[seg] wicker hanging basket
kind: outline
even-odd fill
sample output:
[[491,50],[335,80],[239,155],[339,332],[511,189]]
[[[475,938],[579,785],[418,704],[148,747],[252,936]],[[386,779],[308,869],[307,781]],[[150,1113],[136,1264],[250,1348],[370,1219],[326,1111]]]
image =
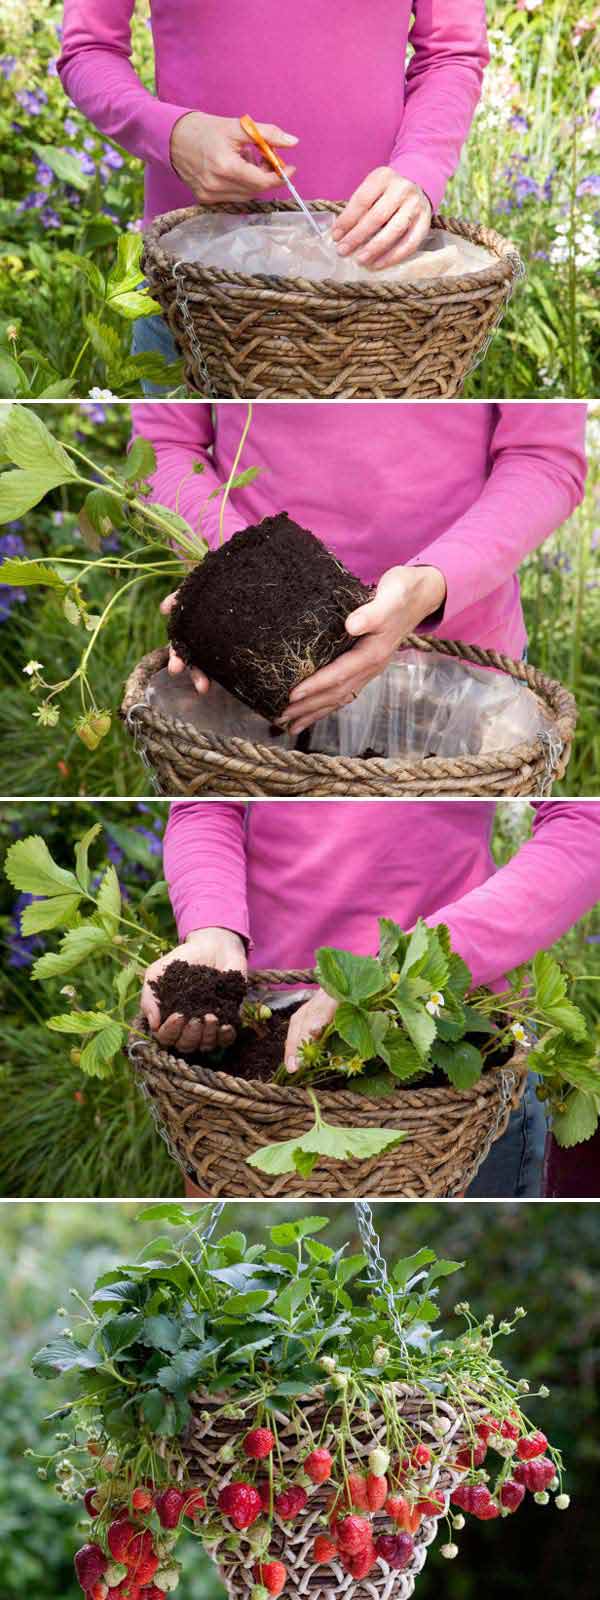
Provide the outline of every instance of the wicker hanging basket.
[[[393,1572],[381,1558],[362,1583],[351,1578],[337,1560],[327,1566],[314,1564],[313,1552],[314,1537],[323,1527],[323,1518],[332,1488],[327,1482],[312,1492],[305,1512],[293,1524],[274,1517],[268,1560],[284,1559],[288,1574],[285,1594],[310,1596],[310,1600],[333,1600],[333,1596],[367,1595],[373,1600],[408,1600],[414,1590],[415,1580],[425,1563],[428,1549],[438,1534],[438,1518],[424,1518],[414,1538],[414,1553],[407,1568]],[[390,1386],[408,1439],[435,1447],[437,1464],[428,1478],[427,1492],[443,1493],[447,1510],[450,1493],[465,1475],[449,1464],[459,1450],[468,1445],[470,1436],[465,1424],[448,1401],[433,1398],[416,1387],[398,1383]],[[224,1398],[204,1393],[192,1397],[192,1418],[183,1444],[190,1482],[204,1489],[214,1482],[215,1462],[220,1447],[238,1441],[240,1423],[217,1414]],[[252,1529],[241,1534],[234,1550],[227,1549],[228,1531],[224,1526],[222,1537],[210,1550],[231,1600],[248,1600],[255,1581],[253,1574],[256,1558],[251,1541]],[[342,1413],[340,1406],[327,1406],[322,1389],[318,1388],[294,1402],[322,1446],[336,1452]],[[353,1470],[366,1470],[369,1451],[386,1440],[385,1416],[374,1408],[366,1422],[357,1416],[352,1428],[354,1451]],[[283,1471],[293,1479],[307,1450],[299,1443],[297,1422],[283,1412],[275,1413]],[[373,1517],[374,1534],[389,1530],[389,1518],[383,1513]],[[225,1468],[218,1486],[222,1487],[235,1473]],[[482,1408],[473,1408],[472,1425],[484,1413]],[[440,1438],[440,1421],[446,1430]]]
[[[515,283],[524,270],[515,246],[491,229],[449,217],[434,217],[432,225],[486,248],[495,258],[492,266],[450,279],[436,279],[420,284],[370,282],[351,284],[238,273],[204,266],[197,262],[178,262],[163,246],[163,236],[177,225],[214,211],[241,215],[296,211],[292,202],[255,202],[178,209],[157,218],[146,234],[142,266],[152,293],[161,306],[184,362],[186,383],[192,391],[205,397],[274,398],[448,398],[459,393],[466,376],[484,352],[494,327],[499,323]],[[344,204],[315,200],[311,209],[339,213]]]
[[[449,1087],[400,1088],[382,1101],[345,1089],[318,1091],[323,1120],[341,1126],[394,1128],[408,1134],[403,1143],[371,1159],[338,1161],[320,1156],[309,1178],[292,1172],[275,1178],[248,1165],[248,1158],[265,1145],[303,1135],[314,1124],[312,1105],[304,1088],[245,1079],[177,1057],[151,1037],[139,1038],[146,1026],[140,1014],[128,1045],[138,1082],[149,1103],[156,1126],[183,1173],[207,1199],[218,1196],[276,1198],[334,1195],[338,1198],[373,1197],[415,1198],[454,1197],[464,1194],[496,1139],[505,1132],[510,1114],[524,1096],[527,1078],[527,1053],[516,1051],[508,1064],[488,1069],[474,1088],[462,1092]],[[260,988],[317,982],[313,971],[253,971],[251,984]]]
[[453,758],[444,757],[360,758],[287,750],[237,737],[222,737],[166,715],[145,702],[146,689],[153,676],[167,664],[168,650],[157,650],[143,658],[127,680],[121,713],[144,762],[153,772],[157,793],[169,796],[303,797],[432,797],[445,794],[469,797],[546,795],[567,770],[576,723],[576,703],[569,691],[533,666],[475,646],[419,635],[409,635],[403,643],[411,648],[502,671],[533,689],[553,718],[550,731],[508,750]]

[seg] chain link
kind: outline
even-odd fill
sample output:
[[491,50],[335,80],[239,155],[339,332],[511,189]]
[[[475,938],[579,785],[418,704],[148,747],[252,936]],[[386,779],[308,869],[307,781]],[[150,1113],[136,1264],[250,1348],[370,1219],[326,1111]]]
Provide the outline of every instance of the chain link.
[[402,1326],[396,1305],[394,1291],[388,1277],[387,1267],[381,1253],[379,1237],[375,1230],[371,1208],[366,1201],[355,1201],[354,1206],[358,1230],[367,1258],[367,1275],[374,1286],[379,1289],[386,1302],[390,1319],[404,1351],[404,1338]]
[[546,762],[545,771],[540,780],[538,794],[543,797],[550,794],[552,786],[564,748],[564,742],[556,730],[549,730],[540,734],[540,742],[545,752]]
[[186,271],[186,261],[177,261],[173,269],[173,273],[176,289],[176,305],[181,314],[184,327],[187,334],[192,354],[196,364],[204,389],[206,398],[213,398],[213,389],[205,358],[199,342],[183,281]]
[[214,1204],[210,1210],[207,1222],[203,1231],[205,1243],[209,1242],[213,1234],[220,1217],[224,1209],[226,1201],[219,1201]]

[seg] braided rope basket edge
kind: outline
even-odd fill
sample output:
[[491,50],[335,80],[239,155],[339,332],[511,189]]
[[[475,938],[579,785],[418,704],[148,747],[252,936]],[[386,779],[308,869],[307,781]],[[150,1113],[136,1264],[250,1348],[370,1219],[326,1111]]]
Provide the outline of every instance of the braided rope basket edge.
[[[127,1047],[137,1082],[147,1100],[157,1128],[178,1166],[204,1197],[282,1198],[333,1195],[339,1198],[392,1196],[398,1198],[451,1197],[464,1194],[496,1139],[505,1132],[511,1112],[524,1096],[528,1072],[526,1052],[516,1050],[508,1064],[488,1069],[475,1087],[462,1092],[449,1087],[403,1088],[380,1100],[342,1088],[319,1092],[323,1120],[342,1126],[364,1127],[385,1125],[408,1134],[403,1143],[368,1160],[319,1158],[309,1178],[294,1172],[274,1177],[248,1165],[248,1158],[265,1144],[301,1136],[313,1125],[313,1110],[306,1091],[297,1087],[241,1078],[207,1067],[193,1065],[146,1035],[144,1018],[138,1015]],[[314,971],[252,971],[251,983],[260,987],[316,982]]]
[[[425,1564],[428,1549],[438,1534],[438,1519],[424,1518],[415,1536],[415,1551],[407,1568],[400,1572],[391,1570],[381,1559],[365,1580],[357,1582],[336,1562],[325,1568],[314,1563],[313,1540],[320,1529],[331,1485],[324,1484],[312,1493],[303,1517],[293,1525],[274,1516],[269,1559],[283,1559],[288,1569],[286,1592],[316,1600],[333,1600],[333,1596],[366,1597],[370,1600],[410,1600],[417,1576]],[[449,1456],[469,1443],[469,1433],[453,1405],[442,1399],[434,1399],[415,1386],[397,1383],[392,1386],[396,1403],[404,1421],[421,1443],[434,1444],[439,1464],[428,1478],[428,1491],[442,1491],[447,1509],[450,1494],[465,1474],[451,1466]],[[213,1477],[217,1450],[237,1438],[240,1423],[216,1415],[220,1402],[214,1395],[200,1393],[192,1397],[192,1417],[184,1441],[184,1453],[190,1480],[204,1489]],[[210,1550],[231,1600],[249,1600],[254,1581],[253,1570],[256,1558],[251,1544],[251,1529],[241,1535],[235,1552],[227,1549],[227,1529]],[[326,1405],[320,1388],[295,1401],[322,1445],[335,1455],[341,1408]],[[370,1449],[385,1442],[385,1420],[382,1413],[374,1410],[367,1423],[358,1416],[351,1429],[356,1469],[365,1469]],[[274,1413],[284,1469],[292,1473],[300,1467],[299,1443],[296,1425],[285,1412]],[[220,1487],[230,1479],[233,1469],[225,1468],[219,1478]],[[483,1408],[472,1406],[472,1423],[484,1414]],[[442,1420],[446,1427],[441,1443],[437,1423]],[[388,1525],[382,1514],[379,1529],[374,1517],[376,1533]]]
[[541,699],[554,718],[555,750],[549,747],[548,735],[515,745],[511,750],[472,756],[415,758],[344,757],[285,750],[243,739],[203,733],[180,719],[170,718],[146,704],[144,698],[149,680],[167,663],[168,651],[161,648],[145,656],[132,672],[125,687],[121,714],[143,760],[154,771],[158,792],[167,795],[259,797],[264,796],[390,796],[427,797],[446,794],[473,796],[533,795],[548,793],[552,783],[563,777],[569,761],[577,717],[576,702],[568,689],[531,665],[480,647],[423,635],[408,635],[403,645],[427,653],[435,653],[480,667],[494,668],[527,685]]
[[[142,267],[152,293],[159,302],[183,358],[187,384],[193,392],[214,397],[313,398],[449,397],[460,391],[464,378],[481,357],[524,268],[515,245],[492,229],[453,217],[435,216],[431,224],[485,248],[496,258],[489,267],[448,280],[441,278],[418,284],[369,282],[350,284],[240,273],[177,260],[163,248],[163,236],[177,225],[208,213],[268,215],[296,211],[294,203],[284,200],[187,207],[156,217],[145,235]],[[310,209],[339,213],[345,203],[315,200]]]

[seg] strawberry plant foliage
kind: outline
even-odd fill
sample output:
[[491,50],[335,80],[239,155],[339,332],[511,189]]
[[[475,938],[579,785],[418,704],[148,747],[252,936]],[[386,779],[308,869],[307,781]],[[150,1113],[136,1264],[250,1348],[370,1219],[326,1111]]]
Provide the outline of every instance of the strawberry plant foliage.
[[[306,1088],[315,1118],[306,1135],[263,1147],[250,1158],[250,1164],[273,1175],[296,1171],[307,1177],[320,1157],[367,1160],[403,1141],[401,1129],[342,1127],[324,1121],[314,1089],[320,1082],[346,1079],[356,1093],[383,1100],[402,1083],[426,1085],[436,1072],[458,1092],[471,1088],[492,1063],[508,1061],[516,1045],[525,1045],[558,1142],[571,1145],[593,1136],[600,1111],[600,1064],[583,1015],[570,998],[570,978],[548,952],[539,952],[531,966],[510,975],[504,993],[472,989],[471,972],[453,948],[446,926],[431,929],[421,920],[409,935],[389,918],[381,918],[378,957],[360,957],[343,950],[323,948],[316,952],[316,974],[321,985],[337,1003],[333,1020],[318,1037],[300,1046],[300,1067],[293,1082]],[[7,852],[4,870],[13,888],[36,897],[20,914],[23,934],[57,931],[58,946],[36,959],[31,972],[35,982],[93,975],[100,961],[113,971],[114,1007],[94,1011],[67,985],[71,1009],[62,1006],[48,1022],[50,1030],[80,1037],[81,1053],[75,1053],[84,1072],[106,1077],[130,1033],[146,968],[169,948],[166,941],[157,937],[141,909],[135,917],[123,899],[115,867],[105,861],[93,878],[88,855],[101,844],[101,827],[96,823],[77,843],[72,871],[55,863],[42,837],[31,836],[14,843]],[[159,883],[144,897],[149,909],[153,892],[163,892]],[[283,1066],[277,1081],[290,1082]]]
[[[83,709],[74,722],[75,731],[86,747],[94,751],[111,729],[111,710],[96,703],[91,666],[93,652],[116,605],[140,583],[159,577],[167,588],[175,589],[185,573],[201,561],[209,548],[200,531],[207,503],[221,497],[221,538],[225,505],[231,490],[252,481],[261,469],[253,467],[237,472],[252,414],[251,405],[230,477],[206,498],[194,528],[178,512],[151,499],[151,480],[157,466],[154,448],[147,439],[137,438],[120,466],[96,463],[76,444],[62,445],[28,405],[12,404],[0,431],[0,524],[12,522],[39,505],[58,487],[69,492],[70,506],[77,511],[81,535],[89,550],[87,557],[9,558],[0,564],[0,585],[44,588],[51,591],[74,632],[74,644],[87,632],[75,667],[67,678],[49,682],[43,661],[22,664],[38,703],[32,714],[41,726],[55,726],[61,716],[60,701],[65,692],[76,690]],[[120,258],[106,285],[107,303],[125,315],[137,315],[135,302],[146,298],[134,291],[140,272],[131,253],[131,239],[120,240]],[[115,587],[99,616],[92,612],[86,595],[99,571],[115,577]],[[103,347],[115,334],[91,315],[86,319],[89,339],[107,361],[110,355]],[[102,553],[101,539],[118,528],[123,551],[117,555]],[[205,465],[199,461],[192,470],[201,474]]]
[[[69,1420],[56,1451],[42,1457],[41,1476],[55,1470],[60,1493],[69,1501],[82,1500],[93,1523],[93,1539],[75,1559],[83,1589],[92,1569],[100,1569],[109,1592],[123,1581],[110,1560],[130,1566],[129,1551],[142,1551],[160,1593],[175,1587],[180,1569],[173,1552],[186,1518],[211,1553],[223,1549],[246,1561],[248,1528],[255,1560],[281,1556],[276,1592],[289,1580],[284,1547],[271,1548],[275,1515],[282,1527],[309,1514],[318,1561],[341,1560],[363,1545],[388,1562],[399,1528],[415,1532],[424,1515],[452,1516],[449,1489],[439,1489],[441,1464],[453,1469],[457,1505],[487,1518],[518,1507],[527,1488],[561,1489],[561,1458],[521,1409],[530,1384],[506,1370],[497,1346],[526,1312],[520,1307],[496,1329],[493,1314],[479,1321],[466,1303],[455,1305],[456,1327],[448,1330],[440,1322],[438,1283],[459,1271],[463,1263],[439,1259],[428,1245],[390,1266],[390,1299],[366,1274],[367,1257],[325,1244],[325,1216],[298,1217],[267,1230],[262,1242],[250,1246],[238,1228],[209,1243],[203,1232],[205,1212],[166,1202],[145,1210],[163,1231],[140,1255],[101,1275],[88,1302],[73,1291],[81,1312],[73,1325],[34,1356],[34,1373],[61,1383],[58,1416]],[[187,1452],[188,1426],[193,1416],[209,1425],[202,1461]],[[419,1420],[403,1406],[407,1387],[425,1407],[429,1422],[425,1438]],[[464,1444],[448,1445],[447,1434],[457,1416]]]

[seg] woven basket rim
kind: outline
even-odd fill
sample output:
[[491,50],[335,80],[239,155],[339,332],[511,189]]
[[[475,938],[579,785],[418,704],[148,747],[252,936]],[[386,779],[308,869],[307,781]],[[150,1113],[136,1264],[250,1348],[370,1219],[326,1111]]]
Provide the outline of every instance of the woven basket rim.
[[[497,258],[493,265],[450,279],[439,277],[420,284],[338,283],[331,279],[318,281],[299,277],[284,278],[266,274],[244,274],[202,265],[199,261],[181,263],[199,282],[277,293],[286,298],[295,293],[302,296],[381,301],[400,299],[427,301],[443,292],[449,300],[454,295],[463,296],[477,290],[508,282],[523,275],[525,269],[516,244],[482,223],[470,224],[457,217],[437,213],[432,219],[431,228],[449,231],[490,250]],[[160,245],[163,235],[182,222],[210,213],[238,214],[284,212],[298,212],[293,201],[256,201],[198,205],[173,210],[156,217],[144,234],[144,255],[152,255],[161,267],[172,272],[179,263]],[[347,202],[315,200],[308,203],[313,211],[325,210],[339,214]]]
[[[368,772],[392,776],[408,767],[427,784],[439,777],[447,777],[455,766],[458,779],[490,772],[493,760],[497,759],[499,770],[519,769],[543,758],[543,736],[539,736],[531,743],[519,743],[507,750],[472,756],[412,758],[406,757],[342,757],[318,752],[282,751],[277,753],[282,763],[288,755],[298,771],[314,775],[316,763],[325,775],[343,765],[344,774],[359,779]],[[557,680],[552,679],[530,664],[481,647],[428,635],[408,634],[401,648],[415,648],[425,653],[438,654],[484,667],[490,667],[522,682],[541,698],[556,720],[556,730],[565,746],[570,746],[577,722],[577,708],[574,696]],[[271,764],[273,749],[256,741],[233,736],[225,738],[212,732],[202,732],[180,718],[171,717],[144,704],[142,698],[150,679],[168,661],[168,647],[162,647],[145,655],[127,678],[120,713],[127,726],[133,718],[164,733],[176,732],[202,755],[211,747],[218,751],[224,748],[260,763]]]
[[[130,1033],[127,1049],[136,1071],[138,1054],[157,1059],[161,1066],[182,1075],[197,1092],[199,1099],[204,1095],[223,1100],[236,1100],[241,1103],[269,1099],[272,1106],[295,1108],[306,1108],[307,1088],[276,1084],[272,1081],[242,1078],[210,1067],[193,1067],[189,1060],[177,1055],[148,1035],[143,1040]],[[422,1103],[425,1096],[437,1112],[451,1101],[465,1103],[495,1093],[503,1074],[510,1073],[515,1077],[515,1093],[529,1073],[528,1055],[525,1050],[516,1048],[509,1061],[488,1068],[476,1085],[466,1090],[457,1090],[451,1084],[433,1087],[425,1083],[419,1087],[399,1089],[384,1099],[383,1106],[389,1112],[398,1112]],[[320,1090],[320,1102],[324,1110],[344,1110],[350,1115],[354,1107],[381,1117],[382,1101],[341,1087],[335,1090]],[[139,1012],[132,1026],[139,1032],[147,1033],[147,1024]]]

